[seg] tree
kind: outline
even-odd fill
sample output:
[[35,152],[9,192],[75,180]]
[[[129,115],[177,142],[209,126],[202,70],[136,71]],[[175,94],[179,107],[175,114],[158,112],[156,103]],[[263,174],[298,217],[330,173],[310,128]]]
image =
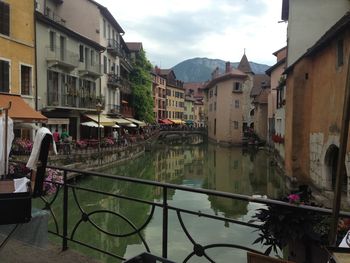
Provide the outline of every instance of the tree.
[[133,99],[132,104],[135,110],[135,117],[140,120],[150,123],[154,122],[154,118],[153,109],[154,108],[152,94],[152,81],[150,72],[151,72],[152,67],[151,63],[147,60],[145,51],[141,50],[137,55],[134,64],[134,68],[131,74],[130,78],[132,85]]

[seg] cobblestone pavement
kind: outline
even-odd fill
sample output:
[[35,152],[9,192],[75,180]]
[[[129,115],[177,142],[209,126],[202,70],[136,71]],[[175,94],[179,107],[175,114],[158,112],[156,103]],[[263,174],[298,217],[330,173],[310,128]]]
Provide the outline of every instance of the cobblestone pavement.
[[0,250],[0,262],[3,263],[54,263],[64,263],[68,262],[81,263],[99,263],[99,261],[94,260],[77,252],[73,250],[68,250],[64,252],[61,251],[60,247],[51,244],[45,249],[33,247],[18,240],[10,239],[6,245]]

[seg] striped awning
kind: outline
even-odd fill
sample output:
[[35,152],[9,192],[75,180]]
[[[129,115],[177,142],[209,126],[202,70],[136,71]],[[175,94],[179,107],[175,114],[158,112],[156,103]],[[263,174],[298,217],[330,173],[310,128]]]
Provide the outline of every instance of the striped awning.
[[176,124],[185,124],[185,122],[179,119],[168,119],[171,121]]

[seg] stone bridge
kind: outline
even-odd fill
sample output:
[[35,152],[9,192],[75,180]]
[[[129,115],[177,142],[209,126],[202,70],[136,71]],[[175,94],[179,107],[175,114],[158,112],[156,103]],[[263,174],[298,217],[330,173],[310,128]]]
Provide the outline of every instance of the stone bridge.
[[167,137],[171,138],[169,137],[175,138],[173,137],[179,138],[183,138],[185,139],[193,136],[198,135],[202,137],[203,141],[207,139],[207,130],[205,129],[196,129],[182,130],[178,129],[170,130],[166,129],[168,130],[160,130],[158,136],[158,140],[166,139]]

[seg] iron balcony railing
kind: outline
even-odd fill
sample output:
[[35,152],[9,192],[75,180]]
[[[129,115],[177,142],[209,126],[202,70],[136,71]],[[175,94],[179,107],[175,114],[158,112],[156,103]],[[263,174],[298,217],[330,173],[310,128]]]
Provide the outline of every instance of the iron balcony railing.
[[[169,244],[169,213],[174,211],[181,229],[193,247],[188,247],[188,254],[181,262],[187,262],[195,256],[205,258],[210,262],[217,262],[206,251],[213,248],[239,249],[256,253],[263,254],[262,252],[251,247],[243,246],[238,239],[236,244],[228,244],[220,242],[220,240],[214,240],[212,244],[201,244],[197,237],[191,234],[189,227],[184,218],[190,216],[195,217],[198,223],[206,219],[222,221],[225,225],[230,223],[252,228],[253,231],[259,228],[259,224],[244,221],[227,217],[223,215],[211,214],[191,209],[170,205],[169,194],[175,190],[206,195],[210,198],[224,198],[230,200],[237,200],[268,205],[272,205],[292,209],[300,209],[303,211],[311,211],[325,215],[331,215],[331,209],[302,205],[297,206],[285,202],[274,200],[243,195],[189,187],[123,176],[111,175],[104,173],[79,170],[52,166],[47,167],[63,172],[63,181],[60,183],[49,181],[45,181],[56,186],[57,190],[54,196],[49,199],[41,198],[45,204],[44,209],[50,210],[55,227],[54,230],[49,230],[50,233],[59,237],[62,239],[62,249],[67,250],[69,242],[74,243],[105,254],[123,261],[127,260],[123,255],[119,255],[105,247],[84,242],[77,237],[77,232],[83,229],[84,232],[91,230],[98,230],[112,238],[126,238],[134,236],[139,238],[144,247],[144,251],[150,253],[154,252],[143,236],[143,231],[149,224],[154,217],[156,209],[161,209],[162,239],[160,240],[162,250],[160,255],[164,258],[168,258],[168,251],[173,248]],[[127,200],[134,203],[149,206],[149,210],[146,217],[145,221],[137,224],[133,224],[137,218],[129,218],[119,212],[115,206],[112,206],[113,210],[105,208],[92,210],[91,205],[89,212],[81,203],[84,201],[79,199],[78,192],[88,192],[89,196],[94,195],[101,200]],[[134,188],[138,185],[153,187],[160,199],[156,200],[147,200],[118,191],[114,191],[113,193],[101,191],[98,183],[88,187],[78,185],[72,181],[68,181],[68,177],[72,174],[83,176],[86,179],[96,179],[96,183],[104,178],[117,185],[122,182],[132,184]],[[97,224],[94,219],[95,217],[103,214],[121,220],[130,226],[129,232],[117,233],[112,233]],[[75,205],[74,216],[68,213],[68,200],[74,200]],[[63,215],[61,221],[55,215],[52,208],[56,205],[60,210],[59,214]],[[346,217],[350,217],[350,213],[341,211],[340,215]],[[57,196],[63,192],[63,198]]]
[[110,114],[119,114],[120,112],[120,105],[112,104],[107,104],[107,113]]

